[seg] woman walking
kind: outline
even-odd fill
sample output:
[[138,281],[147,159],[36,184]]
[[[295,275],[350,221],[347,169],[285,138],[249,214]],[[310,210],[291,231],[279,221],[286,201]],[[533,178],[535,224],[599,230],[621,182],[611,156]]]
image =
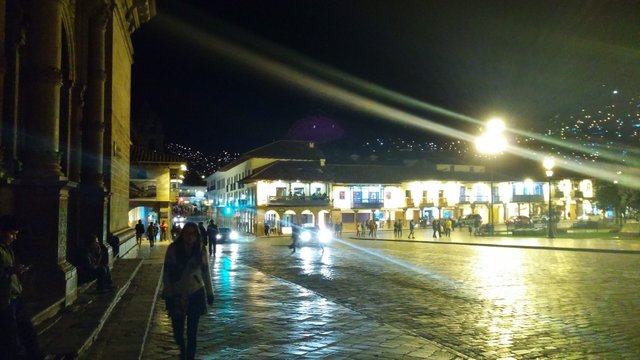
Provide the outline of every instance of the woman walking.
[[[178,238],[167,249],[165,258],[163,280],[164,289],[163,296],[166,302],[166,308],[171,319],[174,338],[180,349],[180,359],[195,359],[197,331],[200,316],[207,313],[207,304],[213,304],[214,298],[209,268],[207,253],[204,248],[198,227],[193,221],[185,224]],[[185,319],[187,327],[187,340],[185,345],[184,333]]]

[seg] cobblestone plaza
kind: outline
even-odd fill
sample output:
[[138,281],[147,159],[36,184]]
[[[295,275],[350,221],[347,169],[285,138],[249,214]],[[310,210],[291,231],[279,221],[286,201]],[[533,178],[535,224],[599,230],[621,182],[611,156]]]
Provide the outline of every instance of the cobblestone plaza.
[[[629,251],[587,251],[556,240],[566,249],[536,248],[533,240],[522,239],[530,248],[503,246],[469,246],[453,244],[418,242],[337,240],[323,252],[315,248],[304,248],[290,255],[287,238],[251,238],[219,248],[219,253],[212,265],[217,300],[209,315],[201,319],[198,352],[199,358],[325,358],[452,359],[461,358],[495,359],[562,358],[636,359],[640,356],[638,283],[640,258],[633,239],[617,246]],[[163,303],[158,300],[143,357],[151,359],[173,358],[177,355]],[[453,239],[461,242],[474,240],[456,232]],[[500,244],[499,240],[481,239],[488,243]]]

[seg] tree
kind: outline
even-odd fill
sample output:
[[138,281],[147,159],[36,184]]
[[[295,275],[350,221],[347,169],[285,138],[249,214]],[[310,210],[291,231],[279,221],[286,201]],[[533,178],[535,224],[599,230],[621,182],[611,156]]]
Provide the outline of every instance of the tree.
[[606,210],[610,210],[614,211],[616,222],[619,223],[624,219],[631,217],[638,217],[640,213],[640,191],[635,189],[620,186],[609,182],[601,181],[596,183],[596,191],[595,195],[596,201],[599,207]]
[[614,211],[614,216],[617,222],[620,215],[622,211],[622,201],[620,193],[620,189],[618,185],[610,182],[598,181],[596,184],[596,190],[595,195],[596,201],[599,207],[605,210],[610,210]]

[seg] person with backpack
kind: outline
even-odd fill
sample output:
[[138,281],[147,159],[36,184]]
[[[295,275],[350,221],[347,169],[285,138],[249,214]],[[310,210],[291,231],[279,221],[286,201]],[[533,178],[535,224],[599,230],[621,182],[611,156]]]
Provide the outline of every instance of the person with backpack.
[[147,228],[147,236],[149,240],[150,244],[150,247],[154,247],[154,244],[157,233],[157,228],[154,223],[155,222],[150,222],[149,226]]

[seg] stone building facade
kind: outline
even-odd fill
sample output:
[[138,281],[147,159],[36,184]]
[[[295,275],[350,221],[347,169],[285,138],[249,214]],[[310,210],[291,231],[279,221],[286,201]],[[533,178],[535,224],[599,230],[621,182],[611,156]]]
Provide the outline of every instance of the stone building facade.
[[74,264],[79,245],[86,234],[95,233],[105,242],[110,233],[121,234],[124,242],[131,233],[128,224],[129,197],[130,85],[133,50],[131,34],[155,14],[155,0],[0,0],[0,115],[2,122],[0,129],[0,214],[13,213],[23,225],[19,240],[16,244],[21,261],[34,265],[32,274],[25,282],[25,291],[43,306],[72,304],[77,296],[77,273]]

